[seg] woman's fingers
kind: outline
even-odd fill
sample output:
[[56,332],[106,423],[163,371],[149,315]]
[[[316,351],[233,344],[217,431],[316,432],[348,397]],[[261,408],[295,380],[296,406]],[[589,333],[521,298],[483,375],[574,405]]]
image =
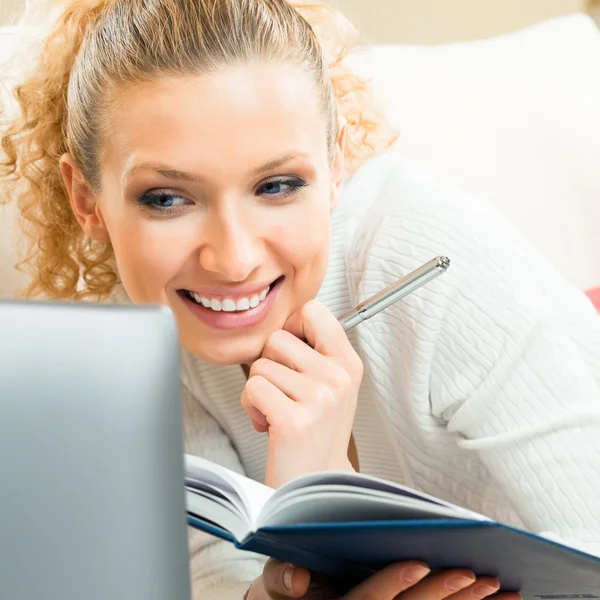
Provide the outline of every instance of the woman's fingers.
[[[471,571],[463,569],[453,569],[430,575],[428,567],[423,563],[412,561],[395,564],[383,569],[344,595],[342,600],[361,600],[368,598],[381,600],[521,600],[519,593],[496,593],[500,586],[497,579],[490,577],[476,577]],[[320,598],[319,593],[312,595],[310,583],[311,577],[309,571],[270,558],[265,567],[263,573],[263,586],[271,600],[284,600],[288,598]]]
[[[339,398],[345,397],[350,391],[356,387],[355,378],[359,381],[362,377],[362,365],[359,373],[351,373],[339,363],[318,353],[303,342],[286,331],[278,331],[271,335],[264,349],[262,358],[254,363],[250,371],[250,376],[260,373],[274,383],[276,378],[288,391],[281,389],[296,401],[300,402],[320,396],[324,393]],[[280,369],[276,370],[271,364],[264,363],[264,358],[271,363],[275,363],[307,376],[312,383],[307,383],[307,378],[298,378]]]
[[362,365],[349,341],[343,328],[339,322],[325,306],[316,300],[312,300],[305,304],[300,310],[289,317],[283,329],[302,340],[306,340],[319,354],[340,360],[344,364],[355,369],[361,369],[362,375]]
[[468,598],[475,600],[472,596],[458,595],[459,593],[473,585],[476,580],[475,576],[471,571],[462,569],[453,569],[432,575],[400,594],[398,600],[465,600]]
[[294,401],[284,394],[279,388],[266,378],[259,375],[255,375],[250,377],[242,393],[241,399],[241,403],[249,416],[255,429],[259,432],[264,433],[269,429],[269,426],[274,424],[275,420],[284,422],[288,419],[293,417]]
[[[366,598],[372,598],[378,600],[394,600],[400,593],[400,598],[403,598],[402,592],[409,589],[423,579],[429,573],[429,569],[426,565],[416,562],[409,562],[390,565],[375,574],[359,585],[354,588],[343,597],[343,600],[363,600]],[[419,597],[419,600],[425,600],[425,597]]]
[[335,350],[347,339],[340,323],[323,304],[316,300],[311,300],[305,304],[296,312],[288,318],[283,328],[300,339],[305,340],[320,353],[329,356],[339,356]]
[[249,378],[260,376],[269,381],[279,389],[284,394],[295,401],[299,401],[302,393],[306,394],[307,388],[312,382],[296,371],[270,359],[265,358],[261,358],[254,363],[251,368]]
[[269,559],[266,564],[263,571],[263,584],[269,598],[275,599],[292,598],[300,598],[306,595],[310,582],[310,573],[306,570],[287,563],[283,563],[273,559]]
[[490,597],[495,598],[500,587],[500,583],[496,578],[488,577],[478,577],[476,581],[462,590],[452,595],[448,596],[447,600],[482,600]]
[[[250,373],[250,378],[260,376],[269,381],[288,397],[297,402],[301,403],[306,402],[311,404],[323,402],[333,401],[336,392],[344,385],[347,378],[343,373],[336,374],[337,366],[326,365],[325,368],[329,368],[330,372],[325,383],[310,377],[306,377],[296,371],[270,359],[262,358],[253,364]],[[337,377],[340,383],[334,385],[333,380]]]
[[[352,471],[352,466],[348,458],[348,447],[354,419],[359,388],[362,378],[362,363],[335,317],[321,304],[312,302],[301,310],[296,324],[289,325],[299,337],[283,330],[273,332],[266,341],[261,358],[252,365],[241,403],[247,411],[256,430],[260,432],[269,431],[269,450],[264,482],[276,488],[295,477],[316,471],[333,470]],[[303,340],[305,333],[313,347]]]
[[278,363],[300,373],[308,373],[321,370],[326,359],[325,359],[305,343],[287,331],[280,330],[271,334],[268,339],[263,350],[262,357]]
[[[256,430],[261,433],[266,432],[276,421],[288,421],[294,416],[288,412],[295,409],[290,404],[290,400],[294,402],[302,402],[306,398],[310,398],[310,403],[326,403],[332,400],[332,394],[327,386],[314,381],[287,367],[270,359],[262,358],[253,364],[250,370],[249,378],[241,397],[241,402]],[[284,410],[286,416],[281,417]]]

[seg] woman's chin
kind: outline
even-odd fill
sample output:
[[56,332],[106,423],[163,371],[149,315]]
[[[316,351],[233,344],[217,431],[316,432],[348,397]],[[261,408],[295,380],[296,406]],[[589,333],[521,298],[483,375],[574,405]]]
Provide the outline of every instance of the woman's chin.
[[251,364],[261,357],[266,339],[247,339],[236,341],[223,340],[210,343],[198,343],[198,339],[186,340],[186,336],[182,336],[182,344],[185,349],[193,355],[202,360],[209,363],[222,366],[233,365]]

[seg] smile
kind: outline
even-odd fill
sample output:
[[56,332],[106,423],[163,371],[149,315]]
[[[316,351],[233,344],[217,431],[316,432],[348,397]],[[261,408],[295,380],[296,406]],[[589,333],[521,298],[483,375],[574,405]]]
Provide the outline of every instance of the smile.
[[257,291],[247,296],[217,296],[201,295],[191,290],[179,290],[178,293],[193,315],[205,324],[213,328],[225,330],[233,330],[249,328],[260,324],[268,317],[274,304],[279,291],[286,277],[281,276],[261,291]]
[[201,296],[192,291],[185,290],[184,293],[188,299],[197,304],[213,311],[236,312],[246,311],[256,307],[265,300],[272,286],[272,283],[259,293],[246,297],[235,298],[207,297]]

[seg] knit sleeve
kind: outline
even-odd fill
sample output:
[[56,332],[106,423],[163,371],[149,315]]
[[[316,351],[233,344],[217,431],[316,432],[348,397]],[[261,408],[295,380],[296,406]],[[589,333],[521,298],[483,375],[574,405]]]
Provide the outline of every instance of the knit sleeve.
[[404,165],[387,168],[385,183],[378,183],[382,200],[370,210],[380,215],[359,233],[363,248],[360,260],[362,280],[374,278],[387,283],[433,256],[446,253],[453,261],[447,273],[399,306],[387,311],[380,322],[404,335],[398,344],[414,343],[412,350],[386,348],[388,357],[410,356],[425,375],[426,399],[432,419],[446,427],[461,448],[477,454],[528,528],[539,533],[545,532],[600,555],[600,320],[585,295],[566,282],[547,261],[493,211],[464,197],[458,190],[430,182],[425,176],[407,176]]
[[447,423],[448,430],[457,434],[459,447],[477,453],[529,529],[539,533],[549,533],[591,552],[600,554],[600,392],[598,370],[600,363],[600,320],[583,295],[569,286],[533,252],[511,242],[510,238],[491,249],[485,237],[465,233],[464,241],[472,240],[461,254],[464,272],[441,321],[431,372],[431,397],[433,413]]
[[[193,600],[242,600],[252,581],[262,574],[265,558],[259,555],[239,550],[230,543],[209,535],[195,528],[188,527]],[[200,403],[184,385],[182,392],[182,399],[185,451],[191,454],[205,458],[242,474],[243,470],[239,459],[228,438],[216,422],[204,409]]]

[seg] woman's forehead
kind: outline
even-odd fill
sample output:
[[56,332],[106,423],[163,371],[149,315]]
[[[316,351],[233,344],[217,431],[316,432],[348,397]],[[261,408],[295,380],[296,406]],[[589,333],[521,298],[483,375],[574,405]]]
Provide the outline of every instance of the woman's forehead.
[[143,155],[146,160],[183,164],[187,162],[222,163],[225,158],[231,163],[266,162],[272,157],[288,153],[315,155],[315,159],[326,153],[326,122],[316,89],[309,75],[296,66],[285,63],[259,63],[229,68],[208,76],[171,77],[122,89],[108,116],[106,148],[106,159],[119,162],[122,171],[133,155]]

